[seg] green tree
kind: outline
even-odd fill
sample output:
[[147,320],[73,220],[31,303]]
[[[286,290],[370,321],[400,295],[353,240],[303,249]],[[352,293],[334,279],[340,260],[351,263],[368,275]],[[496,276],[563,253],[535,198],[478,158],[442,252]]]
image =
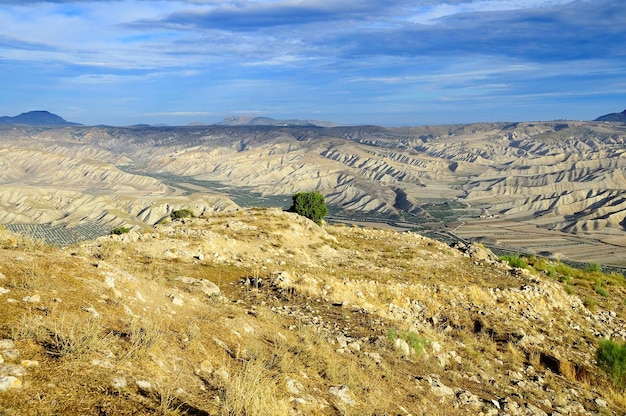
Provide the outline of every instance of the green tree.
[[323,219],[329,212],[326,206],[324,196],[315,190],[314,192],[303,192],[294,194],[292,197],[293,205],[289,210],[310,219],[320,226]]
[[190,218],[194,217],[194,215],[192,211],[188,209],[178,209],[180,210],[175,210],[171,212],[170,216],[173,220],[185,218]]

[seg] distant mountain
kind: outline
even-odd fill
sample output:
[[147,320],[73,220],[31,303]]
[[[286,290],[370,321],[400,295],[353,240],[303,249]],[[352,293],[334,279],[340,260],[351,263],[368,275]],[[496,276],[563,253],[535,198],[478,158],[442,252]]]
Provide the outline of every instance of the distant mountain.
[[81,124],[66,121],[66,120],[59,116],[46,111],[31,111],[29,112],[23,113],[17,116],[13,117],[6,116],[0,117],[0,124],[23,124],[35,126],[76,126]]
[[336,127],[338,124],[326,121],[310,120],[300,120],[296,119],[284,120],[278,120],[267,117],[237,116],[229,116],[215,125],[234,126],[307,126],[330,127]]
[[626,122],[626,110],[622,111],[624,112],[618,113],[612,113],[604,115],[595,119],[594,121],[611,121],[622,122]]

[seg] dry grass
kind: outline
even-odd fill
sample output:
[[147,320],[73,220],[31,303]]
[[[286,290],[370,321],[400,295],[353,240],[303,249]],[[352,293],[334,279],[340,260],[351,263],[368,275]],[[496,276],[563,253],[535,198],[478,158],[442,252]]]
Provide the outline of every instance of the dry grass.
[[268,371],[266,362],[257,359],[246,362],[241,368],[231,368],[229,379],[223,381],[221,388],[221,400],[222,404],[219,415],[239,415],[254,416],[289,415],[290,407],[285,397],[281,397],[282,390],[279,386],[279,376]]
[[[538,335],[535,324],[497,302],[488,288],[519,290],[521,278],[484,266],[437,243],[406,235],[344,227],[306,228],[260,210],[193,220],[178,225],[178,243],[185,244],[184,226],[194,227],[191,247],[201,247],[206,259],[168,260],[160,255],[172,245],[151,238],[139,243],[106,240],[67,250],[45,248],[51,252],[27,252],[8,242],[0,248],[0,269],[11,292],[0,299],[0,338],[14,338],[24,359],[39,359],[41,366],[29,371],[24,390],[0,396],[4,406],[20,415],[163,414],[281,415],[296,412],[309,415],[357,415],[406,414],[432,414],[463,415],[475,410],[454,406],[454,400],[437,397],[419,377],[435,374],[448,386],[470,390],[488,403],[510,389],[506,374],[532,365],[557,393],[576,388],[605,398],[615,409],[624,404],[624,396],[595,382],[576,379],[578,362],[560,361],[559,375],[551,374],[541,362],[541,352],[555,348],[563,358],[581,335],[556,322],[564,343],[557,344],[546,334],[546,345],[522,347],[516,338],[505,336],[519,327],[530,335]],[[408,341],[411,331],[439,344],[441,351],[416,339],[424,354],[401,357],[387,337],[388,328],[401,328]],[[219,285],[226,297],[208,297],[174,279],[178,276],[205,278]],[[293,277],[295,291],[281,293],[270,284],[274,271],[286,271]],[[342,403],[329,389],[346,386],[355,404]],[[254,290],[240,286],[243,278],[260,276],[266,284]],[[339,348],[339,334],[359,341],[359,349]],[[155,388],[151,393],[139,393],[135,380],[149,380]],[[605,307],[589,280],[589,287],[576,287]],[[129,385],[118,390],[110,386],[112,377],[124,376]],[[551,393],[519,390],[528,399],[547,398]],[[602,281],[610,291],[609,303],[619,294],[620,286]],[[115,289],[105,286],[103,271],[115,274]],[[416,315],[391,314],[390,302]],[[41,294],[40,303],[20,302],[23,296]],[[299,382],[297,394],[287,388],[287,378]],[[83,309],[90,304],[101,314],[98,320]],[[181,295],[185,304],[174,305],[169,294]],[[202,237],[206,229],[210,229],[213,247]],[[473,324],[479,317],[485,328],[476,331]],[[228,240],[217,238],[218,231],[228,233]],[[106,366],[93,365],[91,361],[107,361]],[[239,223],[256,228],[237,230]],[[212,252],[227,260],[214,261]],[[3,302],[8,295],[18,301]],[[458,363],[450,351],[463,358]],[[28,261],[14,261],[19,255]],[[346,300],[341,307],[334,300]]]
[[163,324],[150,318],[146,319],[132,318],[126,326],[127,328],[122,337],[128,342],[121,358],[128,359],[128,358],[137,359],[144,357],[150,352],[152,348],[155,348],[160,340],[163,339]]
[[98,320],[94,319],[81,319],[74,316],[64,316],[60,318],[59,322],[43,323],[49,335],[46,338],[37,340],[43,343],[47,353],[53,356],[60,358],[70,356],[76,360],[89,353],[106,348],[109,335],[104,329]]

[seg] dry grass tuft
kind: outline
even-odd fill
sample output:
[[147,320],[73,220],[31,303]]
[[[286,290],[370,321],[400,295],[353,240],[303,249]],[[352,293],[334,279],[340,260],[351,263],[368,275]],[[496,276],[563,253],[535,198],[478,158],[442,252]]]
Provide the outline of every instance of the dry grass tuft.
[[74,317],[70,317],[63,315],[59,322],[54,322],[47,327],[48,337],[42,341],[47,353],[56,357],[63,357],[70,356],[73,358],[79,358],[91,352],[104,349],[107,344],[108,334],[103,334],[104,329],[98,320],[94,319],[90,319],[86,320]]
[[128,344],[122,358],[140,358],[148,354],[152,348],[156,346],[163,336],[163,327],[161,323],[156,323],[150,319],[144,319],[132,318],[127,326],[127,331],[123,334]]
[[264,361],[260,359],[254,359],[244,364],[242,368],[231,368],[230,377],[223,381],[220,398],[222,403],[219,414],[225,416],[242,415],[251,416],[277,416],[290,414],[290,407],[286,399],[281,396],[282,389],[280,389],[278,383],[279,377],[268,370]]

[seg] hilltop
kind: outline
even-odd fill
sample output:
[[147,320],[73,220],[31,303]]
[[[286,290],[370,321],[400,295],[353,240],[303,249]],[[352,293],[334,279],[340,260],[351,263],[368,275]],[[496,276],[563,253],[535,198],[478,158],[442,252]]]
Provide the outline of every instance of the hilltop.
[[622,122],[626,122],[626,110],[622,111],[624,112],[618,113],[612,113],[604,115],[595,119],[594,121],[601,121]]
[[81,124],[77,123],[69,122],[57,115],[46,111],[28,111],[30,112],[22,113],[14,117],[6,116],[0,117],[0,124],[21,124],[33,126],[77,126]]
[[253,209],[206,212],[197,218],[166,221],[146,229],[62,248],[50,246],[4,231],[0,232],[0,388],[0,400],[5,415],[61,414],[66,415],[344,415],[348,414],[441,415],[552,415],[623,414],[626,397],[598,367],[594,359],[599,341],[605,337],[617,341],[626,340],[625,278],[596,271],[578,272],[552,261],[534,259],[533,267],[513,268],[479,245],[452,247],[415,233],[331,225],[320,227],[303,217],[276,209]]

